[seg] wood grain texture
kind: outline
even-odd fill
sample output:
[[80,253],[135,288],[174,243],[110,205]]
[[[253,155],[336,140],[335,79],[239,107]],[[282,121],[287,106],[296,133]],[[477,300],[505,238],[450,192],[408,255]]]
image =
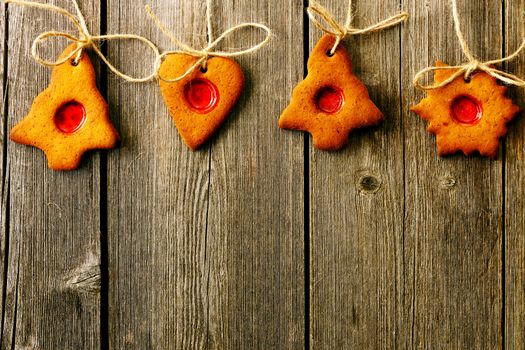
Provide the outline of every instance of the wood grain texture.
[[[2,293],[2,301],[4,297],[5,285],[7,273],[6,246],[8,242],[7,237],[7,221],[9,191],[7,178],[5,172],[5,167],[7,156],[7,150],[4,144],[7,142],[6,133],[7,98],[6,93],[6,77],[7,59],[6,55],[7,23],[6,19],[7,9],[7,5],[3,4],[0,8],[0,38],[1,42],[0,47],[0,71],[2,82],[0,90],[2,98],[0,111],[1,115],[0,122],[0,128],[2,155],[2,159],[0,169],[2,176],[0,215],[0,258],[2,261],[1,277],[0,282]],[[3,316],[4,313],[4,303],[0,304],[0,311]],[[0,344],[2,343],[3,333],[0,333]]]
[[[458,155],[439,159],[436,153],[435,137],[426,132],[426,123],[408,110],[425,95],[413,88],[411,81],[417,71],[434,63],[437,58],[449,64],[457,64],[465,61],[454,31],[450,6],[447,1],[404,0],[404,6],[411,14],[411,20],[402,32],[402,61],[403,123],[405,131],[405,244],[406,288],[411,290],[411,321],[404,325],[412,329],[412,348],[463,348],[492,349],[502,346],[502,157],[494,161],[475,156],[467,157]],[[458,5],[463,31],[471,48],[476,55],[484,59],[500,57],[502,45],[502,3],[490,0],[476,1],[460,0]]]
[[[267,24],[275,34],[269,45],[256,53],[237,59],[244,70],[248,83],[238,107],[211,147],[211,174],[208,237],[208,256],[210,273],[209,296],[209,312],[212,341],[216,349],[300,349],[304,347],[304,204],[303,165],[304,157],[302,136],[279,130],[277,126],[278,117],[287,104],[293,87],[303,74],[302,2],[295,0],[217,0],[214,9],[215,35],[239,23],[252,21]],[[252,45],[264,36],[256,31],[244,31],[224,43],[225,48]]]
[[[245,21],[265,22],[277,31],[271,45],[252,55],[239,59],[247,78],[246,90],[238,106],[212,142],[201,151],[192,152],[182,142],[164,104],[157,84],[131,85],[110,77],[109,90],[112,111],[122,135],[122,144],[119,150],[110,156],[108,166],[108,226],[110,283],[109,308],[110,344],[112,348],[139,349],[162,348],[301,348],[304,340],[302,172],[302,140],[282,134],[276,127],[276,120],[294,83],[301,76],[302,66],[294,64],[302,52],[301,13],[301,4],[297,1],[214,1],[212,22],[215,36],[232,25]],[[163,22],[180,38],[198,47],[205,44],[205,1],[177,1],[159,0],[150,3]],[[108,3],[108,32],[135,32],[153,39],[163,49],[174,48],[146,17],[142,5],[131,0]],[[133,72],[141,71],[151,61],[133,42],[122,42],[117,45],[108,45],[111,60]],[[228,41],[222,48],[245,46],[262,38],[259,33],[247,31],[235,36],[236,42]],[[284,47],[289,54],[280,54]]]
[[[9,142],[7,146],[8,156],[4,189],[10,189],[7,195],[9,208],[8,245],[5,252],[8,263],[5,307],[2,328],[2,348],[33,349],[95,349],[100,347],[100,224],[99,205],[100,200],[99,157],[95,154],[88,154],[77,172],[55,172],[48,169],[46,158],[40,150]],[[51,70],[35,63],[30,55],[30,48],[33,38],[44,30],[72,28],[62,17],[53,13],[9,5],[8,78],[8,104],[7,125],[9,129],[27,114],[34,98],[48,85]],[[89,27],[97,32],[99,28],[99,1],[83,1],[79,4],[89,20]],[[65,46],[64,41],[47,45],[43,53],[56,57]],[[69,6],[70,2],[62,1],[55,4]]]
[[[525,124],[522,117],[512,124],[506,144],[505,185],[505,257],[504,261],[505,275],[505,323],[504,336],[506,349],[525,349],[525,212],[525,178],[522,173],[525,166]],[[505,5],[506,11],[505,16],[506,22],[505,35],[505,50],[508,55],[516,49],[525,36],[525,0],[506,0]],[[525,77],[525,58],[523,54],[517,59],[508,65],[508,70],[521,77]],[[525,93],[523,88],[511,88],[512,96],[518,105],[525,107]]]
[[[124,83],[112,74],[109,78],[108,92],[112,115],[122,136],[120,148],[108,158],[108,209],[109,281],[109,346],[114,349],[147,349],[204,348],[208,338],[208,311],[206,252],[206,226],[209,179],[209,151],[191,152],[181,140],[165,106],[157,83],[141,84]],[[142,3],[131,0],[108,1],[108,32],[130,32],[150,38],[163,49],[172,48],[168,39],[156,29],[144,10]],[[202,35],[193,37],[191,33],[206,33],[200,17],[204,10],[203,4],[197,1],[155,1],[149,3],[165,24],[184,40],[201,46],[205,39]],[[133,41],[124,41],[107,46],[111,60],[131,74],[139,75],[149,70],[154,59],[145,49],[143,45]]]
[[[400,113],[400,28],[394,28],[379,33],[347,39],[344,44],[352,60],[354,71],[369,89],[371,98],[385,115],[385,120],[381,126],[352,133],[347,148],[339,152],[323,152],[310,147],[311,263],[311,343],[313,349],[367,349],[404,347],[406,339],[410,334],[407,329],[403,311],[404,300],[403,219],[403,135]],[[399,1],[354,1],[354,26],[363,27],[377,22],[399,12]],[[344,23],[348,0],[332,0],[321,2]],[[315,44],[322,32],[311,25],[311,47]]]
[[[321,152],[304,143],[310,136],[277,128],[277,118],[290,100],[292,89],[303,77],[304,60],[322,32],[303,22],[303,0],[213,0],[212,18],[214,37],[233,25],[249,21],[265,23],[275,32],[270,44],[258,52],[238,59],[248,80],[242,99],[218,134],[199,152],[191,152],[181,140],[164,103],[157,82],[131,85],[110,73],[103,79],[113,120],[123,139],[119,148],[108,153],[107,166],[96,151],[86,156],[79,171],[63,173],[48,170],[43,152],[6,141],[6,132],[26,114],[35,96],[48,85],[51,70],[37,65],[30,56],[31,40],[44,30],[72,28],[57,14],[4,4],[9,11],[0,13],[0,72],[2,76],[2,185],[0,213],[0,257],[4,264],[0,277],[3,293],[0,348],[8,349],[137,349],[302,349],[308,344],[314,349],[464,349],[525,348],[525,163],[525,125],[522,119],[513,123],[499,158],[493,161],[475,156],[436,157],[435,137],[426,133],[426,123],[408,110],[425,95],[412,86],[413,74],[439,59],[451,64],[465,62],[454,31],[448,0],[354,0],[355,25],[361,27],[389,17],[401,9],[410,12],[410,21],[400,27],[344,41],[356,72],[387,119],[381,126],[352,133],[347,149],[334,153]],[[492,59],[513,51],[525,35],[525,0],[458,0],[463,29],[473,52],[482,59]],[[78,0],[94,33],[98,32],[101,17],[107,16],[108,33],[135,33],[151,39],[163,49],[174,48],[147,17],[140,0]],[[150,0],[146,1],[177,36],[198,48],[206,43],[205,0]],[[112,41],[107,44],[109,60],[133,75],[147,75],[154,57],[136,41]],[[108,311],[100,312],[100,231],[107,223],[107,239]],[[224,42],[221,49],[246,47],[263,38],[260,32],[247,30]],[[321,0],[342,22],[348,0]],[[501,68],[525,77],[524,56]],[[49,57],[58,54],[66,43],[58,42],[42,48]],[[524,89],[510,88],[515,103],[525,107]],[[49,0],[72,10],[68,0]],[[101,205],[101,193],[107,192],[107,205]],[[305,270],[309,267],[309,286],[305,284]],[[107,2],[107,14],[99,12]]]

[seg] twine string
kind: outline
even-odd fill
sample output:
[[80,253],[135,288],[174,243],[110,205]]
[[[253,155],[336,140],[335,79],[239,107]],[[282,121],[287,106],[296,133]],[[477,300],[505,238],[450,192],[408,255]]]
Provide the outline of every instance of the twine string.
[[[92,35],[87,28],[86,21],[80,9],[76,0],[72,0],[76,12],[76,16],[67,10],[55,5],[22,0],[5,0],[5,4],[13,4],[52,11],[62,15],[69,19],[79,32],[78,37],[65,32],[57,31],[49,31],[42,33],[35,38],[32,44],[31,51],[31,55],[39,64],[50,67],[58,66],[70,60],[72,64],[77,65],[82,56],[83,49],[91,48],[109,68],[115,74],[125,80],[131,82],[145,82],[155,78],[157,73],[156,65],[153,72],[146,77],[136,78],[123,73],[112,64],[108,60],[95,43],[105,40],[116,40],[123,39],[138,40],[146,44],[154,53],[157,59],[160,55],[158,49],[153,43],[144,37],[132,34],[122,34]],[[39,46],[50,39],[59,37],[63,37],[77,44],[76,48],[63,58],[53,61],[48,60],[41,57],[38,52]]]
[[[497,69],[492,66],[513,60],[525,50],[525,37],[517,50],[508,56],[498,59],[482,62],[472,53],[465,39],[461,28],[458,10],[456,0],[451,0],[451,2],[456,34],[460,43],[462,50],[468,61],[462,65],[439,67],[427,67],[416,74],[414,78],[413,83],[416,87],[425,90],[433,90],[441,88],[451,83],[457,78],[463,75],[465,80],[468,81],[473,73],[477,71],[482,71],[507,84],[516,86],[525,87],[525,81],[517,76]],[[419,82],[426,74],[438,70],[457,70],[450,77],[440,83],[436,83],[432,85],[423,85]]]
[[[212,3],[211,5],[211,0],[207,0],[206,3],[206,14],[207,34],[207,41],[208,47],[213,41],[213,31],[211,17],[211,9]],[[202,64],[202,69],[205,70],[207,69],[207,63],[209,58],[209,54],[206,54],[206,56]]]
[[[333,35],[336,39],[334,45],[330,51],[330,54],[333,55],[340,43],[345,37],[349,36],[367,34],[374,32],[383,30],[397,25],[406,21],[409,16],[407,12],[402,12],[384,20],[365,28],[355,28],[352,24],[353,19],[352,0],[348,0],[348,5],[346,19],[344,25],[341,25],[330,12],[316,1],[313,0],[307,10],[308,15],[313,24],[325,33]],[[317,18],[318,15],[320,19]]]
[[[158,56],[156,64],[158,78],[166,82],[176,82],[181,80],[188,76],[196,69],[200,67],[205,71],[209,57],[223,57],[228,58],[240,56],[255,52],[267,44],[272,36],[272,32],[267,26],[257,23],[242,23],[228,29],[215,39],[213,39],[211,21],[211,0],[207,0],[207,7],[206,14],[208,43],[206,47],[200,50],[195,49],[178,39],[161,21],[148,5],[145,6],[146,11],[160,31],[166,35],[179,49],[164,52]],[[220,43],[235,32],[245,29],[250,28],[261,29],[267,33],[266,37],[258,43],[245,49],[240,49],[233,51],[220,51],[215,49]],[[192,65],[181,75],[175,78],[168,79],[161,76],[159,71],[161,63],[164,58],[172,54],[185,54],[199,58],[193,65]]]

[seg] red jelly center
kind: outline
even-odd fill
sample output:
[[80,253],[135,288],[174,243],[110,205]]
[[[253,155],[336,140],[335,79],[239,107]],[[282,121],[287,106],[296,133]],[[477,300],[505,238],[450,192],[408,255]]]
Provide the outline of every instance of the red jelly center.
[[319,90],[317,94],[316,101],[318,108],[322,111],[329,114],[336,113],[340,111],[344,103],[344,97],[343,92],[339,89],[332,87],[324,87]]
[[85,121],[86,117],[86,113],[85,109],[83,105],[75,101],[70,101],[61,106],[56,113],[54,117],[54,122],[57,128],[61,131],[65,133],[73,133],[79,130],[83,125]]
[[205,113],[209,112],[217,106],[219,98],[219,94],[217,89],[215,85],[208,80],[204,79],[196,79],[191,81],[186,85],[184,93],[187,102],[191,108],[200,113]]
[[455,120],[461,124],[472,125],[476,124],[481,119],[482,115],[482,107],[480,103],[474,98],[470,96],[462,95],[454,99],[451,106],[452,115]]

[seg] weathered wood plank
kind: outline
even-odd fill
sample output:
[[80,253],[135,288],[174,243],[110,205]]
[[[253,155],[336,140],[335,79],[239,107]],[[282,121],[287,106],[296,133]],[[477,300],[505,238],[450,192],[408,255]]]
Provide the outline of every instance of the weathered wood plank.
[[[191,153],[182,142],[164,104],[157,84],[131,85],[110,77],[109,90],[112,109],[122,135],[122,145],[118,152],[110,155],[108,167],[110,299],[109,304],[111,347],[135,349],[158,348],[249,348],[258,347],[295,348],[303,346],[303,295],[302,178],[291,174],[301,174],[303,157],[301,140],[280,133],[275,123],[294,82],[301,76],[301,66],[296,59],[302,54],[301,5],[298,1],[245,1],[214,1],[213,22],[215,35],[240,21],[262,21],[275,28],[277,35],[270,46],[253,55],[239,59],[247,78],[247,87],[238,107],[212,143],[201,151]],[[205,43],[205,1],[162,1],[154,1],[151,6],[178,36],[199,47]],[[134,32],[150,37],[164,49],[173,48],[167,38],[163,37],[146,18],[141,4],[128,0],[109,2],[108,32]],[[111,59],[131,71],[139,72],[148,60],[142,58],[141,47],[122,41],[118,46],[108,45]],[[262,37],[249,32],[238,35],[233,47],[249,45]]]
[[[203,348],[207,341],[208,324],[207,311],[206,226],[209,172],[209,154],[207,150],[194,153],[188,150],[181,140],[165,106],[157,83],[143,84],[124,83],[117,77],[109,76],[108,92],[111,102],[111,112],[117,121],[121,136],[121,147],[108,161],[108,193],[109,291],[109,337],[111,349]],[[121,0],[108,3],[108,32],[131,32],[148,37],[165,49],[172,48],[169,40],[160,33],[146,15],[142,3],[130,0]],[[159,17],[184,40],[201,45],[203,36],[191,37],[193,32],[206,33],[200,17],[203,7],[201,2],[160,0],[150,4]],[[109,55],[113,61],[135,75],[150,69],[153,58],[145,53],[143,46],[131,41],[122,41],[115,45],[109,44]]]
[[[0,165],[0,172],[2,176],[0,215],[0,258],[2,262],[2,266],[0,278],[0,284],[2,292],[2,300],[4,300],[5,280],[7,272],[6,254],[7,236],[7,223],[8,197],[9,190],[7,185],[8,183],[5,172],[5,166],[7,155],[5,144],[7,140],[5,135],[6,125],[7,104],[5,71],[7,62],[6,54],[6,39],[7,35],[6,31],[7,25],[6,19],[7,5],[3,4],[0,8],[0,58],[0,71],[2,83],[0,90],[2,100],[0,111],[1,115],[0,122],[0,140],[2,159]],[[4,313],[4,303],[0,304],[0,311],[3,316]],[[2,342],[3,334],[0,334],[0,345]]]
[[[7,229],[9,245],[6,249],[8,265],[5,308],[2,329],[2,348],[26,348],[57,349],[62,348],[95,349],[100,347],[100,300],[99,296],[100,268],[99,157],[95,154],[88,155],[77,172],[55,172],[48,169],[44,154],[36,149],[9,142],[7,144],[8,157],[6,183],[9,189],[9,224]],[[7,123],[9,129],[27,113],[35,96],[46,87],[50,78],[50,69],[37,65],[30,56],[30,46],[34,37],[44,30],[71,28],[63,17],[53,13],[9,5],[8,78],[8,106]],[[80,5],[89,20],[89,27],[97,33],[99,26],[99,1],[82,1]],[[49,44],[48,55],[58,55],[65,46],[64,42]],[[70,6],[70,2],[58,2],[59,5]]]
[[[525,166],[525,124],[522,116],[518,122],[512,124],[506,144],[505,185],[505,284],[505,323],[504,336],[506,349],[525,349],[525,213],[525,178],[522,173]],[[505,2],[506,8],[506,39],[505,43],[506,54],[510,54],[521,42],[525,36],[524,22],[525,18],[525,0],[508,0]],[[525,60],[523,54],[518,59],[509,64],[509,70],[521,77],[525,77]],[[518,88],[512,88],[512,96],[517,104],[525,108],[525,92]]]
[[[275,33],[270,45],[254,54],[239,59],[247,78],[246,89],[237,109],[211,148],[211,177],[208,234],[208,258],[210,273],[209,296],[211,341],[218,349],[299,349],[304,347],[304,196],[303,173],[304,151],[302,135],[278,130],[277,119],[288,103],[294,85],[301,79],[303,72],[303,3],[297,0],[224,0],[214,1],[215,35],[239,23],[250,21],[266,23]],[[232,48],[254,44],[264,36],[260,33],[247,31],[226,42],[224,48]]]
[[[351,134],[349,146],[343,151],[333,153],[321,152],[310,147],[311,177],[311,342],[313,349],[356,349],[404,347],[405,338],[410,335],[403,320],[404,271],[403,250],[403,134],[400,113],[400,28],[395,28],[379,33],[346,40],[345,45],[352,59],[355,72],[368,87],[372,99],[385,114],[385,121],[380,127]],[[354,1],[355,18],[354,25],[361,28],[399,12],[399,1]],[[322,1],[343,23],[346,14],[348,1],[344,0]],[[311,48],[322,33],[311,25]]]
[[[194,153],[188,150],[180,138],[165,106],[157,83],[143,84],[124,83],[117,77],[109,76],[108,92],[112,112],[121,133],[121,148],[108,158],[108,187],[109,305],[109,335],[110,347],[116,349],[147,349],[204,348],[208,338],[206,244],[206,226],[209,179],[209,153],[207,149]],[[202,35],[193,37],[191,33],[206,33],[200,15],[204,10],[201,2],[160,0],[149,3],[163,22],[184,40],[200,45],[205,41]],[[131,32],[150,38],[164,49],[172,48],[169,40],[160,33],[146,15],[142,3],[130,0],[108,2],[108,32]],[[140,74],[149,70],[154,58],[144,50],[144,46],[131,41],[109,44],[109,58],[132,74]]]
[[[455,156],[439,159],[436,154],[435,137],[426,133],[426,123],[408,110],[425,95],[413,88],[411,81],[416,72],[440,59],[446,63],[455,64],[465,61],[454,31],[449,2],[437,0],[424,2],[417,0],[404,0],[405,7],[412,13],[412,19],[402,32],[403,71],[403,123],[405,132],[406,210],[405,252],[404,259],[407,270],[406,289],[412,288],[412,305],[407,305],[414,319],[405,326],[411,328],[413,348],[465,348],[492,349],[502,346],[502,261],[502,157],[495,161],[477,157]],[[500,57],[502,44],[502,2],[488,0],[476,1],[460,0],[458,4],[463,30],[470,47],[480,57],[487,58]]]

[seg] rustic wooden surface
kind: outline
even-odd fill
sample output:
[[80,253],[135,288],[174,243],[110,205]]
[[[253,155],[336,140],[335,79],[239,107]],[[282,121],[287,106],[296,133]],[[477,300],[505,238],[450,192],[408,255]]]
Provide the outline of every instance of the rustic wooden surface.
[[[372,99],[385,114],[385,121],[381,127],[357,132],[351,135],[349,147],[342,151],[333,153],[321,152],[310,147],[310,205],[311,279],[310,283],[311,307],[310,337],[312,347],[322,349],[350,349],[393,348],[406,332],[402,324],[403,270],[403,142],[400,118],[400,37],[399,27],[385,32],[346,40],[345,45],[353,62],[354,70],[367,86]],[[377,2],[363,1],[355,2],[355,14],[354,25],[362,27],[390,16],[399,11],[399,2],[395,0]],[[339,18],[344,19],[347,9],[346,1],[333,1],[322,1]],[[311,26],[310,48],[316,43],[321,34],[316,27]]]
[[[135,349],[156,348],[254,348],[260,344],[279,349],[300,347],[304,343],[303,186],[302,172],[303,162],[302,135],[286,136],[275,127],[276,117],[285,106],[293,85],[302,75],[302,66],[294,66],[295,58],[302,56],[301,14],[302,7],[298,2],[268,1],[222,1],[213,7],[215,36],[237,23],[248,21],[267,23],[277,33],[271,45],[250,56],[238,60],[243,67],[248,81],[244,96],[217,138],[201,151],[191,152],[182,142],[169,116],[156,83],[140,86],[123,83],[114,76],[110,77],[108,90],[114,118],[122,135],[122,146],[108,156],[109,316],[109,344],[117,348]],[[152,7],[177,35],[200,48],[206,41],[204,1],[183,1],[176,3],[167,0],[151,2]],[[163,49],[173,48],[168,40],[147,20],[141,3],[123,0],[110,2],[108,9],[108,32],[133,32],[150,37]],[[132,71],[141,71],[144,59],[130,60],[130,55],[141,57],[140,48],[129,42],[110,46],[110,58],[121,66],[127,66]],[[255,43],[263,37],[260,33],[247,31],[243,41],[232,45]],[[282,47],[286,47],[291,56],[281,54]]]
[[[407,110],[424,94],[411,88],[410,79],[422,67],[434,64],[435,58],[451,64],[465,62],[450,19],[450,6],[445,2],[435,1],[425,4],[420,1],[410,1],[407,8],[413,15],[413,20],[403,29],[402,48],[407,65],[403,77],[403,121],[405,132],[405,250],[407,298],[405,308],[410,308],[412,315],[407,321],[411,328],[411,344],[417,348],[439,343],[448,348],[475,348],[492,349],[502,345],[502,231],[503,199],[502,176],[504,155],[494,162],[483,158],[455,156],[439,160],[436,156],[434,138],[425,133],[422,121]],[[477,2],[463,1],[459,2],[463,30],[473,52],[484,58],[502,57],[502,3],[486,0]],[[424,50],[413,50],[419,46]]]
[[[48,85],[50,70],[37,65],[29,55],[32,38],[44,30],[65,28],[67,21],[52,13],[4,4],[0,22],[2,89],[2,188],[1,223],[2,349],[195,349],[290,349],[525,348],[525,155],[525,123],[514,122],[497,161],[459,156],[437,159],[434,137],[425,132],[425,123],[408,109],[425,95],[411,86],[413,74],[440,59],[453,65],[464,61],[453,30],[448,2],[439,0],[354,1],[356,25],[361,26],[381,20],[402,9],[412,14],[409,23],[383,32],[344,40],[356,71],[387,118],[381,126],[352,134],[348,149],[330,154],[313,149],[309,136],[277,129],[276,122],[296,83],[302,79],[308,53],[322,33],[305,21],[303,0],[217,0],[212,8],[214,36],[242,21],[267,23],[276,34],[268,47],[238,59],[247,77],[247,86],[242,99],[218,135],[202,151],[190,152],[181,140],[163,102],[157,83],[129,84],[108,73],[95,56],[101,91],[107,96],[113,120],[122,138],[118,149],[87,154],[79,172],[59,173],[48,170],[43,152],[7,141],[8,130],[26,114],[35,96]],[[494,58],[513,51],[525,34],[525,0],[458,0],[464,32],[473,51],[482,58]],[[163,50],[172,48],[169,40],[155,28],[143,10],[144,3],[130,0],[81,0],[81,5],[93,32],[134,33],[148,37]],[[203,0],[148,0],[153,9],[176,35],[198,47],[206,42]],[[141,43],[124,41],[104,44],[110,60],[130,74],[146,74],[152,58]],[[261,33],[248,31],[223,44],[223,48],[246,46],[261,39]],[[323,0],[323,4],[342,20],[346,11],[346,0]],[[524,56],[507,66],[512,72],[525,77]],[[511,88],[515,102],[525,107],[525,91]],[[64,42],[58,42],[46,51],[51,55],[58,53]],[[57,4],[71,8],[67,0],[55,0]]]
[[[6,201],[4,227],[4,248],[2,260],[6,262],[4,270],[2,348],[47,349],[70,348],[97,348],[100,344],[100,195],[101,191],[99,157],[96,153],[86,157],[80,170],[75,172],[55,172],[47,170],[47,162],[42,152],[6,141],[3,144],[7,155],[2,202]],[[41,31],[56,28],[72,28],[65,19],[52,13],[9,5],[7,35],[7,82],[6,117],[7,129],[4,134],[26,114],[35,96],[46,87],[49,81],[50,71],[34,62],[28,54],[34,36]],[[100,8],[96,2],[82,2],[82,9],[89,18],[89,27],[98,32],[100,25]],[[57,54],[63,46],[56,42],[46,54]]]
[[[523,120],[518,120],[510,131],[505,150],[504,187],[505,202],[504,231],[505,282],[504,305],[504,343],[507,349],[521,349],[525,347],[525,214],[525,179],[523,175],[523,170],[525,166],[525,125]],[[525,38],[525,0],[508,0],[504,2],[505,8],[505,22],[507,26],[505,33],[504,51],[509,55],[520,43],[520,38]],[[523,54],[519,59],[507,66],[521,76],[525,76],[525,58]],[[514,89],[512,95],[520,106],[525,107],[525,91]]]

